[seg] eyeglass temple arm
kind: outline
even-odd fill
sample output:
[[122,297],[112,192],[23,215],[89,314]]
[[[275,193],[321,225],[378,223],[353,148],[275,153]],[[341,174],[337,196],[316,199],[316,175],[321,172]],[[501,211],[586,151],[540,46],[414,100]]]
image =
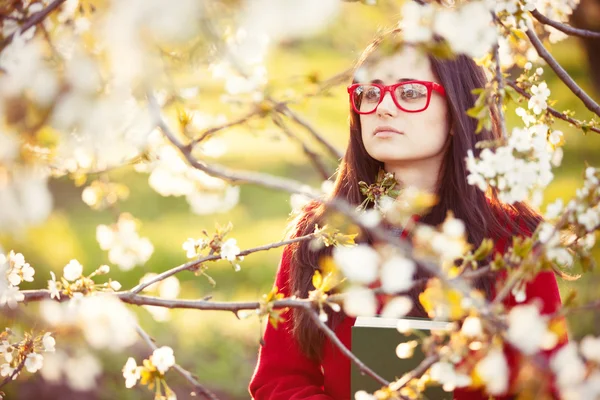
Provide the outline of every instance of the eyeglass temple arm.
[[445,91],[444,87],[437,83],[433,82],[431,82],[431,85],[432,89],[437,91],[441,94],[445,96],[446,95],[446,91]]

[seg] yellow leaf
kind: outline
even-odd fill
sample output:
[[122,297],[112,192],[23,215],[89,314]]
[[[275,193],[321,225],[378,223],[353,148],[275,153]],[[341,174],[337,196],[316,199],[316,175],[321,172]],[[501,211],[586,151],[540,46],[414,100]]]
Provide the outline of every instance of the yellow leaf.
[[313,285],[315,288],[316,289],[320,289],[323,281],[322,276],[319,270],[316,270],[314,273],[312,280]]
[[460,292],[454,289],[449,289],[446,294],[446,298],[448,302],[450,309],[450,318],[453,320],[457,320],[463,317],[465,313],[465,311],[462,305],[463,296]]

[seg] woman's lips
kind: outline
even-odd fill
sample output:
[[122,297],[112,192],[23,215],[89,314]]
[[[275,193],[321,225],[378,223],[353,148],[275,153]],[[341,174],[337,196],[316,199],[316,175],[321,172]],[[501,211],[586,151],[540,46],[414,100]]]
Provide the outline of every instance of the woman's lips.
[[380,137],[386,136],[390,136],[399,135],[397,134],[403,135],[403,133],[396,129],[389,126],[379,126],[381,127],[377,127],[374,131],[374,136],[382,136]]

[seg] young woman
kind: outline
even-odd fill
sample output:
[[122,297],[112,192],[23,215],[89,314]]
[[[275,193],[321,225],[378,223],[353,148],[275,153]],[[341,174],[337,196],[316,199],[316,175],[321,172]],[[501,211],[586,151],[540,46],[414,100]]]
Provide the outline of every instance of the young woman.
[[[465,111],[474,105],[473,89],[486,86],[485,73],[471,59],[463,56],[450,60],[444,60],[422,54],[416,47],[401,44],[398,33],[394,31],[380,37],[366,49],[358,64],[353,84],[348,88],[350,99],[350,133],[349,144],[339,168],[332,196],[359,205],[365,200],[359,189],[359,182],[375,183],[379,169],[394,173],[401,186],[413,186],[437,195],[438,203],[420,222],[436,225],[442,222],[450,210],[465,223],[470,243],[477,247],[486,236],[496,240],[496,251],[502,252],[514,235],[530,235],[541,218],[525,204],[505,205],[499,202],[493,190],[485,194],[467,183],[466,155],[469,148],[475,151],[477,141],[494,139],[500,136],[496,114],[492,129],[475,134],[477,121],[467,116]],[[277,330],[268,323],[254,375],[249,386],[250,393],[256,400],[291,400],[296,399],[325,400],[350,399],[350,361],[329,342],[306,314],[297,309],[282,314],[286,322],[279,324]],[[287,296],[294,294],[305,299],[312,288],[311,279],[321,257],[330,252],[331,248],[313,251],[305,241],[285,248],[274,285]],[[527,302],[537,299],[542,305],[542,313],[551,313],[559,308],[561,302],[555,277],[552,273],[542,273],[526,286]],[[315,202],[306,207],[296,223],[295,236],[313,232],[316,223],[323,225],[325,211],[323,206]],[[355,319],[340,313],[330,313],[328,323],[345,345],[350,348],[350,332]],[[496,276],[488,275],[476,281],[475,286],[482,290],[491,300],[494,296]],[[410,292],[414,305],[411,316],[426,316],[417,296],[423,288],[415,287]],[[455,390],[456,399],[488,399],[481,391]],[[516,364],[516,353],[506,354],[512,367]],[[510,295],[504,302],[509,307],[517,303]],[[511,381],[516,377],[516,367],[511,369]],[[365,234],[363,240],[370,243],[370,238]]]

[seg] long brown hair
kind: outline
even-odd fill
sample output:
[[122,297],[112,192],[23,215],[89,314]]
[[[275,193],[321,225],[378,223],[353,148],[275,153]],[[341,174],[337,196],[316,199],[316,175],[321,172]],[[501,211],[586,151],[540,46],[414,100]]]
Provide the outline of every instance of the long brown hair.
[[[495,191],[491,190],[486,194],[476,187],[468,184],[465,160],[469,148],[477,155],[476,142],[500,138],[497,113],[492,112],[492,127],[475,134],[477,121],[466,115],[466,110],[474,106],[476,98],[471,90],[484,87],[487,79],[483,70],[471,59],[463,55],[450,59],[442,59],[429,55],[432,68],[446,91],[451,134],[438,179],[438,203],[420,222],[435,225],[440,224],[450,210],[465,223],[469,242],[477,247],[485,237],[497,239],[533,232],[541,217],[523,202],[508,206],[500,202]],[[339,167],[331,197],[340,198],[354,205],[361,204],[364,198],[359,189],[358,182],[375,183],[376,176],[383,163],[372,158],[367,152],[362,141],[359,115],[350,108],[350,134],[348,147]],[[311,249],[308,242],[297,242],[292,248],[290,283],[291,293],[303,298],[307,297],[309,291],[314,289],[311,279],[315,270],[319,270],[319,261],[323,256],[330,255],[332,248]],[[304,354],[315,360],[321,359],[325,337],[303,310],[293,309],[293,334]],[[326,209],[321,203],[313,202],[307,206],[294,222],[295,235],[300,236],[314,232],[315,224],[324,225]],[[357,64],[357,69],[383,44],[398,45],[397,30],[378,37],[365,51]],[[492,293],[493,277],[488,275],[475,281],[473,285],[490,297]],[[422,287],[414,287],[408,294],[412,297],[415,306],[411,315],[424,316],[424,311],[417,299]],[[329,325],[334,329],[345,316],[342,312],[334,313],[329,310]],[[373,243],[368,235],[361,235],[361,242]],[[427,276],[423,270],[419,269],[414,278]],[[511,215],[518,215],[520,224],[515,221]]]

